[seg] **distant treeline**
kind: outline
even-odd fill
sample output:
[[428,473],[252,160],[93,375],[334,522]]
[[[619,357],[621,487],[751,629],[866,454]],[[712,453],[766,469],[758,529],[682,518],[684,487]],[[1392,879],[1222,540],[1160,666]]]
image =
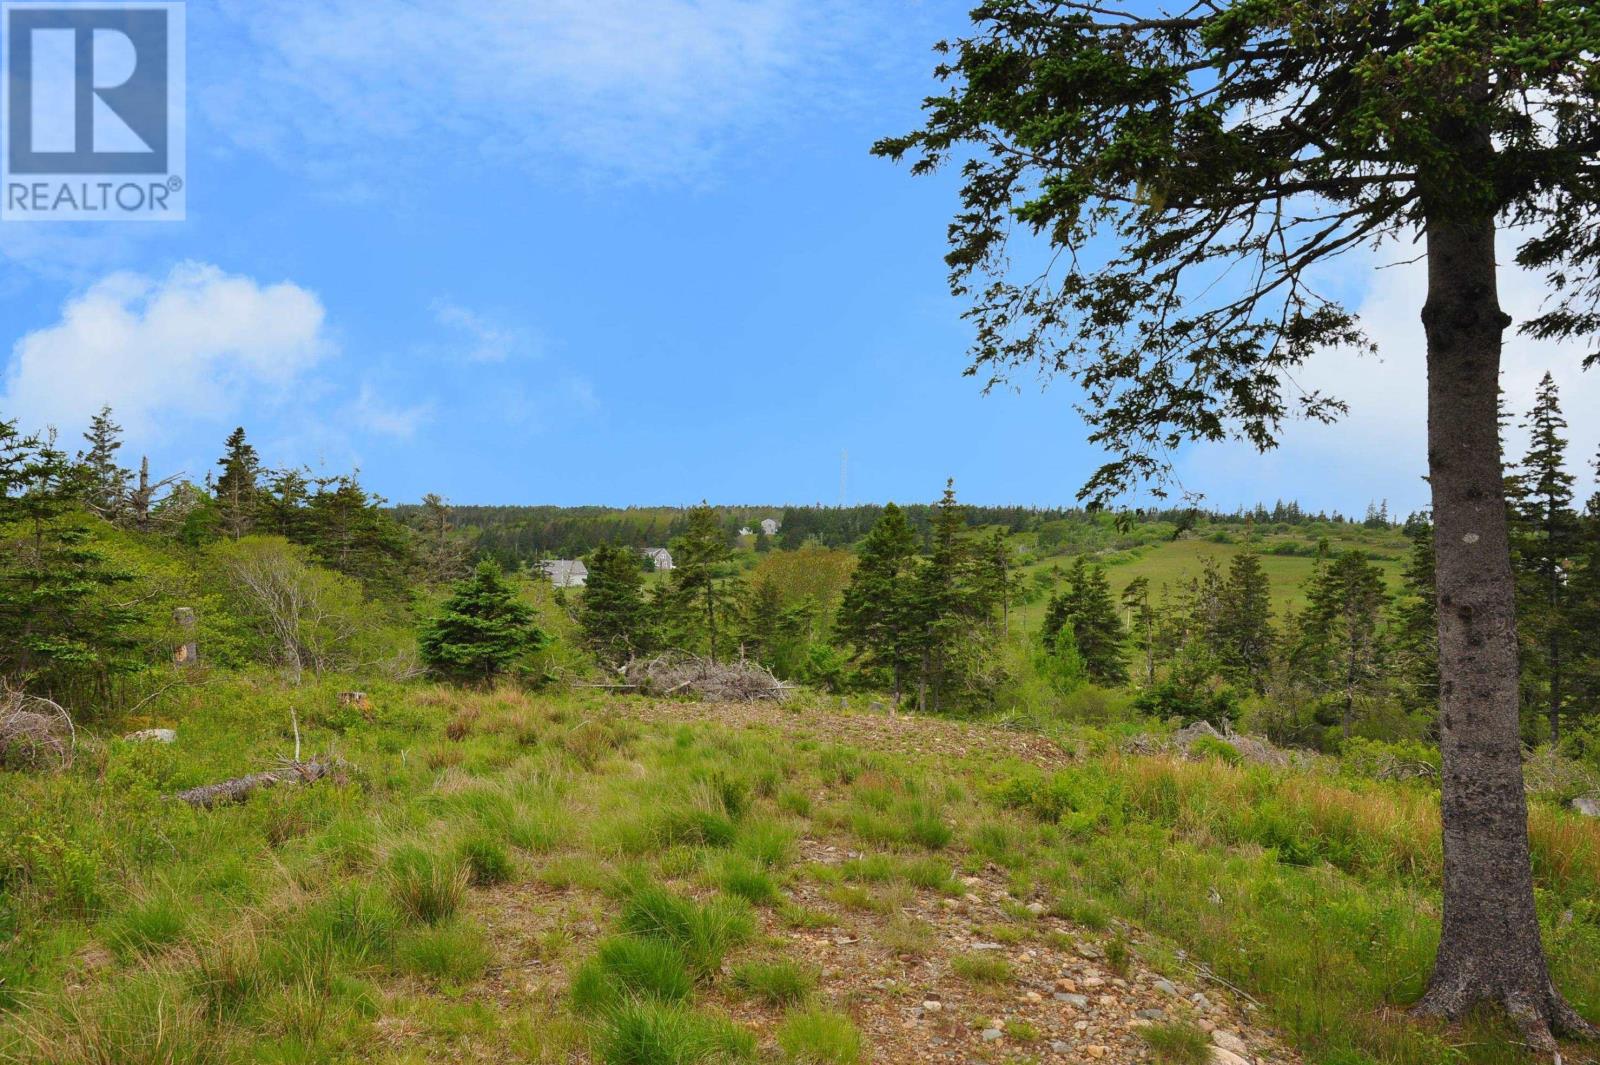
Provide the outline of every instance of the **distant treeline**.
[[[604,544],[637,548],[665,546],[685,532],[690,508],[666,507],[451,506],[451,520],[460,528],[473,531],[479,552],[508,566],[550,557],[583,557]],[[764,518],[779,521],[779,531],[768,546],[794,550],[807,543],[843,548],[859,543],[883,514],[883,504],[864,504],[853,506],[721,506],[714,509],[730,541],[747,527],[758,534]],[[1142,508],[1129,513],[1142,524],[1168,524],[1177,533],[1208,523],[1244,523],[1296,525],[1352,521],[1337,512],[1309,511],[1292,502],[1279,501],[1269,508],[1264,504],[1228,512],[1188,507]],[[1011,533],[1036,532],[1055,523],[1079,524],[1112,521],[1112,516],[1075,507],[966,506],[970,525],[1002,528]],[[927,504],[911,504],[900,507],[909,525],[924,542],[931,532],[936,506]],[[1361,524],[1388,528],[1392,523],[1385,504],[1371,506]],[[397,515],[409,525],[421,508],[412,504],[394,508]]]

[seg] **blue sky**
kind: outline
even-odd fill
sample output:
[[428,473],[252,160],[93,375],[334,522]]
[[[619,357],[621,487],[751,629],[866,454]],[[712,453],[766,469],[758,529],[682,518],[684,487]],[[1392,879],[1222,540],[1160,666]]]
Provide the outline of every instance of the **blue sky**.
[[[962,32],[966,4],[808,0],[276,0],[193,0],[189,5],[189,220],[180,224],[0,224],[0,416],[76,437],[91,410],[109,401],[128,430],[127,454],[150,453],[155,468],[204,475],[234,424],[245,424],[267,462],[341,473],[357,466],[369,487],[398,502],[435,490],[460,503],[838,502],[841,452],[849,450],[849,501],[934,499],[948,476],[972,502],[1066,503],[1100,458],[1086,445],[1070,387],[985,397],[963,371],[968,331],[945,287],[942,235],[956,202],[954,178],[917,179],[867,153],[874,138],[911,127],[930,83],[932,41]],[[1329,278],[1368,316],[1382,359],[1327,358],[1307,371],[1308,383],[1347,397],[1355,411],[1344,426],[1291,428],[1282,450],[1264,459],[1243,447],[1200,448],[1179,457],[1184,483],[1221,507],[1282,497],[1351,512],[1384,497],[1399,511],[1422,503],[1421,274],[1412,266],[1372,272],[1399,252],[1354,259]],[[1577,352],[1512,342],[1506,386],[1520,408],[1546,366],[1559,372],[1579,453],[1594,456],[1600,388],[1577,373]],[[1538,304],[1537,280],[1510,276],[1504,300],[1514,315]]]

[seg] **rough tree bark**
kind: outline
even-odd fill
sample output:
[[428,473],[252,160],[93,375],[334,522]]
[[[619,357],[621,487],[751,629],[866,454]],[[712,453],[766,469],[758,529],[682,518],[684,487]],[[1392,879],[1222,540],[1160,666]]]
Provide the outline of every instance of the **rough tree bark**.
[[1444,868],[1442,937],[1429,987],[1416,1009],[1423,1015],[1456,1020],[1478,1004],[1497,1004],[1518,1024],[1529,1042],[1545,1050],[1554,1046],[1553,1033],[1592,1037],[1600,1034],[1563,1000],[1549,976],[1534,900],[1518,718],[1519,682],[1515,603],[1496,412],[1503,331],[1511,321],[1498,304],[1493,218],[1430,220],[1426,233],[1429,285],[1422,317],[1427,339],[1429,464],[1437,564]]

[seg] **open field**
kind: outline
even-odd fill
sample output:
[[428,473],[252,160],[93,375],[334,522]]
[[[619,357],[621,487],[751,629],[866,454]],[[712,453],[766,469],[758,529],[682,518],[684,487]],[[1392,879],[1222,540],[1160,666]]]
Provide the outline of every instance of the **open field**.
[[[1159,599],[1163,586],[1175,593],[1183,582],[1198,576],[1206,559],[1214,560],[1224,570],[1231,559],[1247,549],[1257,552],[1269,581],[1273,613],[1277,620],[1305,603],[1303,589],[1312,572],[1314,560],[1309,554],[1274,554],[1271,549],[1277,544],[1292,543],[1302,550],[1315,547],[1303,537],[1271,535],[1252,543],[1220,543],[1198,537],[1157,543],[1124,552],[1109,552],[1099,559],[1105,566],[1114,595],[1118,596],[1132,582],[1142,577],[1148,580],[1154,598]],[[1404,559],[1409,545],[1403,536],[1393,530],[1377,531],[1351,527],[1348,535],[1329,539],[1334,552],[1355,548],[1366,550],[1385,575],[1392,592],[1399,588]],[[1043,600],[1020,607],[1019,615],[1030,630],[1042,620],[1046,605]],[[1071,564],[1071,556],[1049,558],[1023,568],[1026,576],[1059,566],[1064,570]]]
[[[607,1062],[1193,1061],[1209,1025],[1237,1034],[1255,1062],[1523,1062],[1516,1045],[1490,1029],[1443,1035],[1406,1024],[1393,1010],[1419,993],[1437,933],[1439,856],[1436,801],[1429,791],[1310,772],[1122,755],[1112,734],[1077,730],[1055,736],[855,710],[832,699],[747,707],[395,686],[374,689],[371,715],[336,707],[334,683],[293,690],[246,678],[191,687],[142,717],[93,727],[102,737],[150,723],[177,727],[175,746],[87,742],[74,769],[56,777],[4,774],[0,837],[5,909],[0,1059],[35,1062]],[[1535,862],[1555,972],[1581,1009],[1600,1009],[1600,827],[1554,808],[1535,807]],[[309,752],[340,754],[350,765],[342,782],[273,789],[237,806],[197,812],[162,795],[264,767],[292,750],[291,706]]]

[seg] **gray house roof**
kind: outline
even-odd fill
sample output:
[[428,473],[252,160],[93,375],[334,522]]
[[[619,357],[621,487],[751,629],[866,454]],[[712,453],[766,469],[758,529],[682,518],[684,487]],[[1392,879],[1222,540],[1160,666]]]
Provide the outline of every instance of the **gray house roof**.
[[541,563],[541,568],[554,587],[561,588],[585,586],[588,574],[587,567],[582,560],[562,559],[564,560],[548,560]]
[[641,552],[644,557],[650,560],[658,571],[671,570],[674,564],[670,551],[662,546],[654,548],[644,548]]

